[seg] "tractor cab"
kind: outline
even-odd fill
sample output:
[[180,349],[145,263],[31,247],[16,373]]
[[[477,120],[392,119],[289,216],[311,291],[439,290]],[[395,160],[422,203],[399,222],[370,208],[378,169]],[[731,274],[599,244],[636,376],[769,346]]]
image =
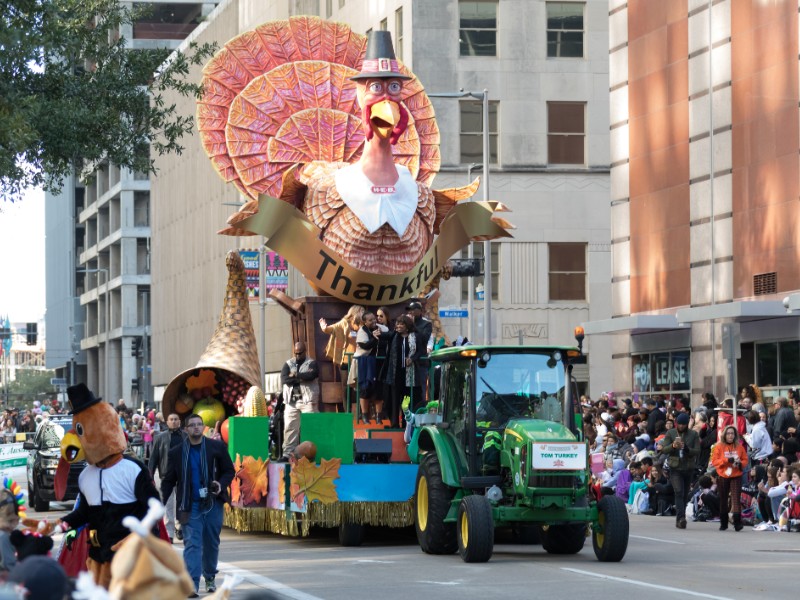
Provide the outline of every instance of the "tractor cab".
[[[438,388],[443,427],[448,429],[457,442],[457,453],[462,456],[467,477],[477,477],[497,472],[500,466],[498,449],[507,430],[514,431],[515,427],[526,421],[535,421],[552,433],[557,432],[569,439],[576,439],[580,432],[574,384],[567,387],[568,375],[572,365],[584,358],[577,347],[471,346],[441,349],[431,355],[432,362],[440,367]],[[486,481],[475,481],[483,486]]]

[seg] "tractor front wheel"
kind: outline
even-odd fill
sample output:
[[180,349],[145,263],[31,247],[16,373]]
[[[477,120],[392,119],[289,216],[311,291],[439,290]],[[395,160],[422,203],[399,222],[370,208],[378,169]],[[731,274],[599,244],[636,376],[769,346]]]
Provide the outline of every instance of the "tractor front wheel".
[[618,497],[609,495],[602,497],[598,503],[598,522],[593,525],[592,539],[594,551],[598,560],[602,562],[620,562],[626,553],[629,536],[629,521],[626,506]]
[[481,495],[472,495],[463,498],[459,506],[458,517],[457,537],[459,554],[464,562],[486,562],[492,557],[494,541],[494,523],[491,505],[488,499]]
[[451,502],[456,491],[443,483],[441,469],[437,455],[432,451],[423,456],[419,466],[416,483],[414,500],[415,510],[415,526],[419,545],[424,552],[431,554],[452,554],[457,550],[456,531],[455,524],[443,522],[449,511]]

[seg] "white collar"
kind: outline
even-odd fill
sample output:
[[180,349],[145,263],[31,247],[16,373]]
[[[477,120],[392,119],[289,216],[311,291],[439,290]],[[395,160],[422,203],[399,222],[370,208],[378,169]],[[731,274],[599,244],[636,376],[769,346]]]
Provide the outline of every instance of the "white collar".
[[373,183],[365,176],[359,164],[353,164],[338,170],[335,175],[336,188],[343,201],[363,224],[371,235],[387,223],[402,237],[417,211],[419,192],[417,184],[407,167],[400,165],[395,165],[398,175],[398,179],[394,186],[394,193],[377,193],[373,191]]

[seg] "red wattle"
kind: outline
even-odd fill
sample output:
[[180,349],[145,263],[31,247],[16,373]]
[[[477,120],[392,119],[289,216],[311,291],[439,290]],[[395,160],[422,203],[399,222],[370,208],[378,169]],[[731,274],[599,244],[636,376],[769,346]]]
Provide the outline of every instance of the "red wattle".
[[56,500],[62,500],[66,493],[67,486],[70,468],[70,463],[66,461],[62,456],[59,460],[54,479],[54,491]]
[[398,107],[400,115],[399,121],[393,129],[390,138],[390,144],[395,145],[408,126],[409,118],[409,113],[402,104],[398,103]]

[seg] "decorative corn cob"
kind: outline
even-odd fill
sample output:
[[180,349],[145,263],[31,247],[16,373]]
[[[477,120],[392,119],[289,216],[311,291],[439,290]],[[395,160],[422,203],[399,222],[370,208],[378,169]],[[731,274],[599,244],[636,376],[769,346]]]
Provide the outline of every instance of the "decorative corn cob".
[[266,399],[262,390],[256,386],[251,386],[248,391],[245,398],[242,416],[268,416]]

